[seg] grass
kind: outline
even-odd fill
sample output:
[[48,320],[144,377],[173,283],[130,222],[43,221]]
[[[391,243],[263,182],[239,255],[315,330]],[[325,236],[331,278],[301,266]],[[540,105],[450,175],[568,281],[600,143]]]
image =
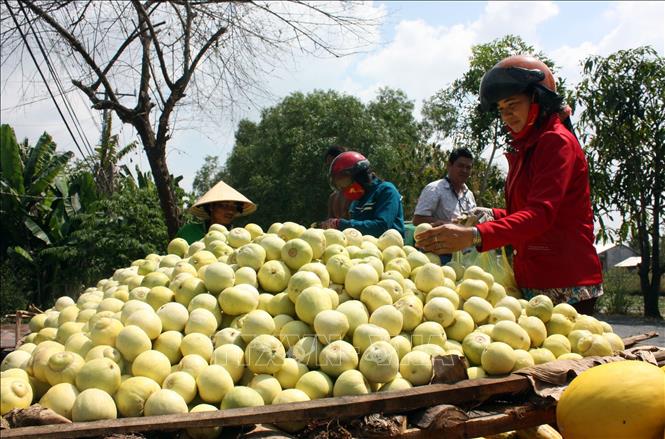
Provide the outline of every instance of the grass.
[[[613,268],[604,274],[604,280],[603,284],[604,294],[599,300],[597,308],[600,312],[608,314],[637,315],[642,316],[644,313],[644,302],[640,287],[640,283],[639,274],[634,270],[628,270],[620,268]],[[665,316],[665,296],[662,295],[665,288],[661,282],[661,295],[659,299],[659,307],[661,315]]]

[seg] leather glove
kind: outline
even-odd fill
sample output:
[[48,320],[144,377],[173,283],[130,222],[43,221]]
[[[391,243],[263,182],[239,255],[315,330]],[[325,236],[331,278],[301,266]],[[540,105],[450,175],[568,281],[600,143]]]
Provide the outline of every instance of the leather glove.
[[340,220],[339,218],[330,218],[323,221],[318,226],[322,229],[337,229],[339,228]]
[[[469,211],[469,214],[476,217],[475,225],[476,224],[494,220],[493,210],[491,208],[481,207],[475,207]],[[475,224],[470,224],[473,225]]]

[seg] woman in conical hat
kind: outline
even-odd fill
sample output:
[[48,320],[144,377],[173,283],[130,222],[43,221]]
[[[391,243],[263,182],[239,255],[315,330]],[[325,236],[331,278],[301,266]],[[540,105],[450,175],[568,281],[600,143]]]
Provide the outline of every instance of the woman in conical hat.
[[253,213],[257,208],[256,204],[236,190],[222,181],[220,181],[201,197],[197,201],[189,210],[194,216],[201,220],[201,222],[194,222],[186,224],[178,231],[177,236],[187,240],[189,244],[203,238],[212,224],[220,224],[230,229],[232,222],[235,218]]

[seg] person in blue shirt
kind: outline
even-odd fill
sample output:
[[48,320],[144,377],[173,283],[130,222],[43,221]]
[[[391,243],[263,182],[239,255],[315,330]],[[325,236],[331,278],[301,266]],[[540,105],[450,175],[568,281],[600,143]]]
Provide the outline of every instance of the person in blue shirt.
[[351,219],[329,218],[321,223],[320,227],[325,229],[330,228],[342,230],[349,228],[355,228],[363,234],[378,237],[390,229],[396,229],[403,237],[405,232],[403,208],[400,194],[394,185],[377,177],[371,170],[369,161],[360,153],[353,151],[348,151],[338,155],[331,164],[329,174],[331,185],[342,193],[344,197],[352,201],[349,210]]

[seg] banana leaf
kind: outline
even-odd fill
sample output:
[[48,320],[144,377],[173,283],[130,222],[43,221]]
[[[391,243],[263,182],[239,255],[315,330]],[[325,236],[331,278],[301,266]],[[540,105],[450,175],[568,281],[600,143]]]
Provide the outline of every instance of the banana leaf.
[[32,232],[33,236],[41,240],[47,244],[51,244],[51,240],[48,236],[43,230],[35,221],[28,217],[24,222],[25,226]]
[[23,165],[21,160],[19,147],[13,129],[8,125],[4,124],[0,126],[0,178],[19,195],[25,194],[23,178]]
[[28,154],[25,162],[24,181],[26,184],[33,181],[36,175],[39,175],[48,164],[55,153],[56,146],[49,134],[45,133],[40,138],[34,147],[28,149]]

